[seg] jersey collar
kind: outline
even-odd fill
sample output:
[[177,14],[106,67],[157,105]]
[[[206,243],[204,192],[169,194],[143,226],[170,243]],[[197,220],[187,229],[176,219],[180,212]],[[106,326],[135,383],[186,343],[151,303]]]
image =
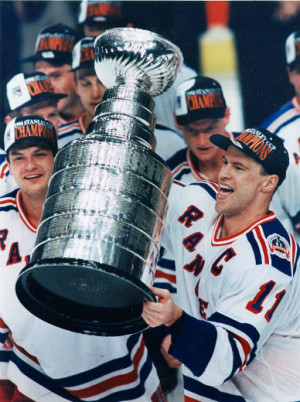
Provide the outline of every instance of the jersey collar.
[[214,246],[219,246],[231,244],[243,235],[251,231],[257,226],[262,224],[276,219],[274,212],[269,212],[267,215],[254,222],[248,227],[242,231],[228,237],[219,238],[219,235],[222,224],[223,224],[224,216],[222,215],[219,217],[215,225],[211,241],[211,245]]

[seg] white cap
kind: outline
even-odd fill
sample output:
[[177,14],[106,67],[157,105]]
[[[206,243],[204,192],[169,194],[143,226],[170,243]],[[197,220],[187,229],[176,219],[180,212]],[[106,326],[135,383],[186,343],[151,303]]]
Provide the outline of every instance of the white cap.
[[298,31],[294,32],[289,35],[286,41],[285,47],[286,53],[286,61],[288,65],[292,64],[296,61],[300,62],[300,32]]

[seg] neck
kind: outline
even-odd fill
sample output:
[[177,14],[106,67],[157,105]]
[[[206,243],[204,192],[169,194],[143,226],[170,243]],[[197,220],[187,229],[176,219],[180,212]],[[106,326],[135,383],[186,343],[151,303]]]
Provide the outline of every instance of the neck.
[[88,113],[85,113],[84,116],[83,120],[84,124],[85,132],[88,126],[92,121],[93,120],[93,116]]
[[268,213],[268,209],[266,209],[266,210],[249,215],[248,217],[243,215],[225,216],[224,217],[222,224],[221,232],[220,237],[223,238],[233,236],[241,232],[242,232],[249,227],[255,222],[261,219],[267,215]]
[[218,175],[222,165],[222,159],[217,160],[202,161],[198,160],[197,166],[197,170],[207,176],[209,180],[217,182],[218,180]]
[[46,195],[43,197],[33,198],[22,192],[21,193],[21,202],[26,215],[30,222],[33,226],[37,227],[39,223],[41,218],[43,205],[45,201],[45,197]]
[[77,118],[84,112],[84,110],[82,106],[80,101],[78,100],[77,102],[72,105],[71,105],[60,112],[61,117],[66,120],[68,121]]

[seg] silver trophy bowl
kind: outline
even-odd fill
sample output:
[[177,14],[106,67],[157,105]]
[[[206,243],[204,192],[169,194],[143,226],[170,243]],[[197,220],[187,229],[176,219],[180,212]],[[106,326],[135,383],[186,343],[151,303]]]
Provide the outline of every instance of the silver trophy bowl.
[[95,111],[95,117],[85,136],[66,145],[57,155],[30,264],[23,269],[16,284],[17,295],[25,307],[38,317],[52,324],[76,332],[109,336],[122,335],[143,330],[148,326],[141,317],[142,307],[145,300],[156,300],[149,288],[154,279],[156,263],[159,255],[161,236],[168,203],[168,195],[171,183],[171,173],[166,164],[155,152],[156,141],[154,134],[155,121],[153,97],[167,90],[172,84],[182,60],[181,52],[175,45],[160,36],[148,31],[128,28],[116,28],[103,33],[95,39],[95,70],[100,80],[109,88]]

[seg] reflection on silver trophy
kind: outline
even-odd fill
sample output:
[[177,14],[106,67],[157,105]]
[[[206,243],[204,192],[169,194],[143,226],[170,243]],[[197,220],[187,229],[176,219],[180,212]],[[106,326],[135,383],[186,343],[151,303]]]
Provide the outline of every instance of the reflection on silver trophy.
[[18,297],[27,309],[40,318],[59,327],[78,332],[110,336],[132,333],[145,329],[147,325],[140,316],[144,300],[156,300],[148,286],[153,283],[171,180],[171,173],[165,163],[155,152],[155,122],[153,97],[167,90],[173,83],[182,60],[182,54],[176,46],[164,38],[151,32],[133,28],[117,28],[106,31],[95,39],[95,67],[98,78],[109,88],[105,93],[102,102],[97,106],[94,119],[85,137],[67,144],[57,155],[31,262],[21,273],[16,288]]

